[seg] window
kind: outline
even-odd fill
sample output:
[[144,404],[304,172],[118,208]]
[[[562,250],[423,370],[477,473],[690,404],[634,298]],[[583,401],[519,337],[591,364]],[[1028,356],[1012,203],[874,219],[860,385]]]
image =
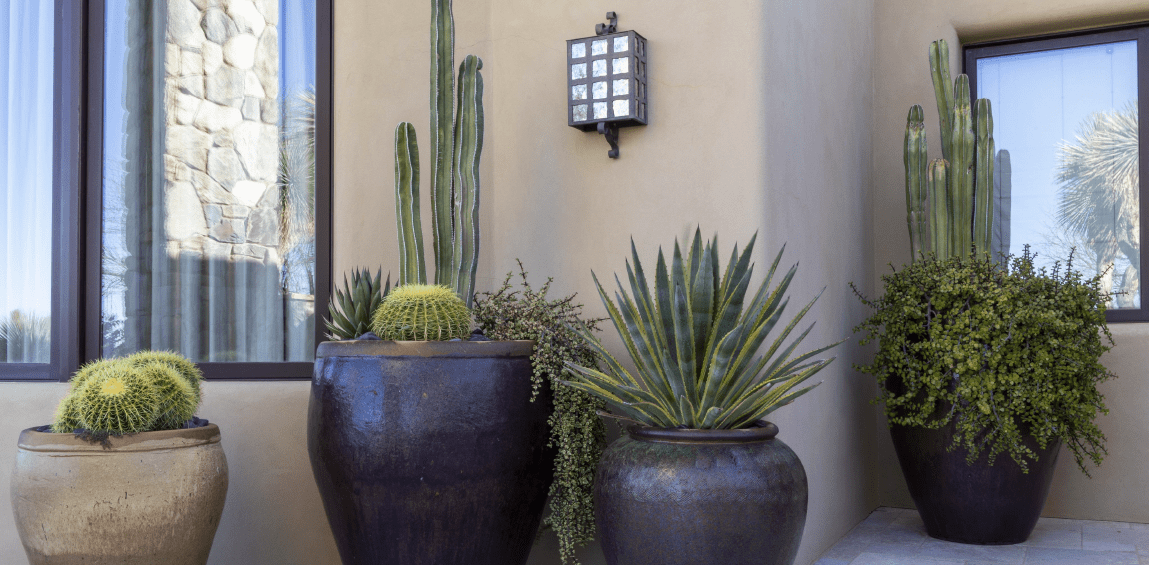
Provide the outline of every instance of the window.
[[1050,265],[1076,248],[1075,268],[1088,275],[1103,273],[1103,286],[1113,294],[1107,314],[1109,321],[1149,321],[1149,307],[1142,299],[1142,289],[1148,281],[1141,266],[1140,243],[1149,237],[1140,219],[1145,206],[1147,181],[1139,173],[1149,167],[1149,153],[1139,121],[1149,103],[1149,84],[1149,24],[965,46],[965,68],[977,97],[992,101],[995,140],[1004,172],[998,194],[1003,210],[998,219],[1003,241],[1017,255],[1027,243],[1038,255],[1038,265]]
[[0,112],[8,137],[0,148],[0,203],[4,208],[0,254],[0,378],[66,380],[82,361],[148,349],[173,349],[200,363],[208,378],[309,378],[316,343],[321,340],[330,282],[330,0],[87,0],[13,0],[0,10],[0,33],[9,34],[0,55],[7,99]]

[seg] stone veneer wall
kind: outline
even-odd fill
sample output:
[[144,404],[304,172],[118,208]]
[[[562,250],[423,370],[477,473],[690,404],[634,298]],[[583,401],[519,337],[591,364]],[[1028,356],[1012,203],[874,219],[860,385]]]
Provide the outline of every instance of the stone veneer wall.
[[165,216],[163,225],[168,251],[200,251],[211,257],[245,256],[278,265],[279,201],[276,185],[279,156],[278,131],[279,114],[278,101],[279,87],[278,0],[168,0],[163,83],[166,134],[164,150]]

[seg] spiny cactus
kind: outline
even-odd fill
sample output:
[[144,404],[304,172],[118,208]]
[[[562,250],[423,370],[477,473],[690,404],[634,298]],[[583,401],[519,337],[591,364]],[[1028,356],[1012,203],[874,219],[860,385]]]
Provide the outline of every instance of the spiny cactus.
[[383,340],[400,340],[433,341],[467,337],[470,332],[470,312],[459,297],[448,287],[441,285],[410,284],[397,287],[386,297],[374,316],[373,331]]
[[173,369],[188,382],[194,393],[195,402],[197,406],[202,401],[202,384],[203,376],[197,365],[180,354],[170,351],[153,351],[149,350],[138,352],[126,358],[129,363],[138,368],[155,363],[163,364]]
[[941,260],[955,255],[968,256],[971,250],[977,253],[1007,251],[994,248],[994,222],[995,160],[1008,167],[1008,152],[995,153],[991,105],[989,99],[977,99],[976,104],[976,123],[967,74],[960,74],[950,88],[949,49],[944,39],[932,43],[929,50],[930,67],[940,119],[942,159],[928,160],[923,108],[919,104],[911,107],[907,120],[904,148],[904,162],[906,178],[907,223],[910,232],[912,257],[915,261],[921,252],[930,251]]
[[345,273],[343,290],[335,288],[335,297],[330,301],[329,310],[330,320],[326,322],[329,338],[333,340],[351,340],[370,331],[372,316],[390,290],[390,274],[384,287],[380,287],[381,269],[372,278],[368,270],[356,268],[352,273],[350,286]]
[[60,404],[51,428],[53,432],[66,433],[79,429],[86,430],[91,438],[104,438],[109,435],[121,435],[141,432],[179,428],[192,418],[200,402],[202,374],[194,363],[176,353],[167,351],[142,351],[126,358],[97,360],[84,366],[73,376],[71,389]]
[[158,396],[154,384],[133,367],[124,363],[106,366],[95,371],[75,393],[81,428],[93,432],[105,432],[112,435],[124,435],[154,430],[157,412]]
[[[435,255],[435,283],[449,287],[461,297],[468,308],[472,305],[479,250],[479,165],[482,148],[484,125],[482,101],[483,87],[481,59],[469,54],[459,68],[458,102],[455,108],[454,51],[454,30],[451,0],[432,0],[431,48],[431,144],[434,148],[431,190],[433,214],[433,248]],[[401,267],[399,285],[427,283],[419,209],[419,155],[414,126],[406,121],[396,127],[396,208]]]
[[199,402],[196,392],[188,380],[172,367],[161,362],[151,362],[137,369],[144,379],[151,382],[156,394],[156,402],[154,422],[152,428],[156,430],[171,429],[178,429],[193,417]]

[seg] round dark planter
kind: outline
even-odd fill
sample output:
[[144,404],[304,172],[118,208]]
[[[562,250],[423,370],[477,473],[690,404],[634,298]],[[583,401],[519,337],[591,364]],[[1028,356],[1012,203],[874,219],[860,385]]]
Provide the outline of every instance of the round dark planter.
[[891,436],[910,492],[929,535],[935,538],[962,543],[989,545],[1024,543],[1035,526],[1049,492],[1060,444],[1055,441],[1040,450],[1030,436],[1026,436],[1026,445],[1038,455],[1038,461],[1028,463],[1029,473],[1023,473],[1019,465],[1006,454],[999,454],[991,467],[984,452],[971,464],[967,464],[967,451],[959,448],[949,452],[955,428],[952,423],[939,429],[930,429],[897,425],[891,426]]
[[344,341],[323,343],[318,347],[308,414],[308,445],[312,467],[343,564],[448,565],[520,565],[526,562],[536,534],[551,478],[553,452],[547,448],[550,403],[545,396],[531,403],[531,341],[443,342]]
[[807,512],[807,479],[800,461],[791,449],[775,437],[779,430],[774,424],[761,422],[758,427],[741,430],[697,430],[630,427],[628,435],[612,443],[605,451],[597,469],[595,488],[596,521],[604,554],[609,565],[696,565],[703,562],[727,565],[789,565],[794,561],[801,539]]

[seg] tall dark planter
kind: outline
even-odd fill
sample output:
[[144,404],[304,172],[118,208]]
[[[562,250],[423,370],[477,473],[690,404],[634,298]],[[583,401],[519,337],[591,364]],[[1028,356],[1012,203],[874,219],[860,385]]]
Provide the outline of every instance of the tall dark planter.
[[779,428],[765,421],[758,427],[745,430],[688,430],[630,427],[628,435],[609,445],[598,466],[595,488],[596,522],[607,563],[611,565],[695,565],[703,563],[730,565],[790,565],[798,551],[807,512],[807,482],[804,470],[796,454],[776,437]]
[[1028,463],[1029,473],[1023,473],[1019,465],[1006,454],[999,455],[991,467],[984,453],[970,465],[966,460],[967,453],[964,449],[946,450],[952,443],[955,427],[952,423],[937,430],[896,425],[891,427],[891,435],[910,492],[929,535],[939,539],[963,543],[991,545],[1024,543],[1034,528],[1049,492],[1060,444],[1052,441],[1045,449],[1039,449],[1031,437],[1026,436],[1026,445],[1038,455],[1038,461]]
[[423,342],[351,341],[322,343],[318,349],[308,414],[308,446],[314,474],[344,565],[520,565],[526,562],[539,525],[550,481],[553,452],[547,449],[550,403],[544,396],[531,403],[531,341],[487,342]]

